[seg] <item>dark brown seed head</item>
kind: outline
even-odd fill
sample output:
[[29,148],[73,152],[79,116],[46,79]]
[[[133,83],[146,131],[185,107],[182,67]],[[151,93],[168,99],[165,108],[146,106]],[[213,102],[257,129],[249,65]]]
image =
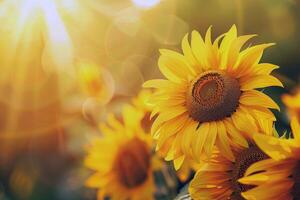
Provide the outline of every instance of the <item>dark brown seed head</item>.
[[123,146],[120,149],[116,158],[114,167],[117,174],[120,182],[126,187],[130,189],[140,185],[146,181],[148,177],[148,173],[150,166],[150,160],[151,158],[150,151],[145,142],[137,138],[133,138]]
[[297,163],[291,176],[292,180],[293,178],[294,184],[292,188],[291,193],[293,197],[294,200],[300,200],[300,161],[297,162],[299,163]]
[[203,73],[196,79],[192,83],[190,89],[187,94],[187,106],[190,116],[195,120],[201,122],[207,122],[221,120],[232,115],[235,111],[239,104],[239,100],[241,93],[240,86],[238,80],[233,78],[221,71],[208,71]]
[[231,199],[236,200],[243,200],[241,193],[253,188],[254,187],[256,186],[251,185],[245,185],[238,182],[239,179],[243,177],[246,171],[252,164],[257,162],[268,158],[268,156],[256,146],[255,145],[251,145],[246,149],[241,152],[237,155],[235,163],[233,163],[233,169],[230,173],[229,176],[231,177],[232,185],[234,193],[232,195]]

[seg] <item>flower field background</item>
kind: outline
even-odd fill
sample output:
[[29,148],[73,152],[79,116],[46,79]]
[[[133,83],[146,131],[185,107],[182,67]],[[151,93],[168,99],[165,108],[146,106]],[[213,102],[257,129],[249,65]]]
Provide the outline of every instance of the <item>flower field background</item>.
[[[298,171],[300,104],[299,89],[300,41],[298,34],[300,27],[299,1],[293,0],[284,1],[276,0],[215,0],[209,1],[195,0],[1,0],[0,8],[0,200],[92,200],[96,199],[131,200],[155,200],[192,199],[276,199],[262,191],[267,189],[268,193],[279,191],[276,198],[280,200],[300,198],[297,188],[300,184]],[[224,175],[219,169],[233,170],[224,183],[220,183]],[[246,151],[255,154],[258,158],[247,157]],[[259,160],[267,167],[261,168]],[[204,190],[210,187],[215,190]]]

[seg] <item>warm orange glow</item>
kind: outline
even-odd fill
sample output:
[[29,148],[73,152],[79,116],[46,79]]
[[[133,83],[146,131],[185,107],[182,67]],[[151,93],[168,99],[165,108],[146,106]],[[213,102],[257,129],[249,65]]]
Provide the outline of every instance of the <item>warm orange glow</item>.
[[[60,10],[69,11],[78,11],[76,1],[62,0],[5,0],[0,3],[0,18],[2,22],[0,29],[1,34],[0,45],[0,63],[2,74],[0,77],[0,106],[3,112],[1,114],[5,116],[4,126],[0,128],[1,136],[6,136],[14,138],[26,135],[25,132],[31,132],[29,134],[46,132],[59,126],[60,123],[57,118],[57,114],[61,112],[60,104],[63,95],[59,87],[67,82],[75,72],[73,64],[74,58],[73,41],[72,41],[63,16]],[[66,74],[62,84],[60,74]],[[8,109],[5,114],[3,108]],[[25,115],[32,115],[26,119]]]
[[[58,1],[48,0],[39,1],[41,0],[7,0],[1,3],[2,10],[0,10],[0,15],[2,12],[6,19],[7,19],[5,26],[13,29],[13,35],[8,37],[12,40],[10,44],[14,52],[17,49],[18,41],[23,41],[33,37],[41,37],[43,46],[40,50],[42,57],[42,63],[47,67],[51,66],[51,68],[56,67],[56,69],[66,69],[70,70],[70,66],[72,66],[74,56],[72,42],[63,20],[59,13],[58,9],[62,8],[67,9],[72,9],[76,8],[76,1],[62,0]],[[25,35],[25,30],[30,27],[33,33]],[[10,57],[14,57],[14,53],[9,51]],[[31,44],[28,44],[28,48],[31,48]],[[31,53],[27,52],[25,53],[29,54]]]
[[[257,198],[261,200],[284,199],[300,199],[300,159],[292,163],[289,159],[300,158],[300,153],[286,157],[291,152],[299,152],[295,144],[300,137],[294,130],[300,130],[300,64],[300,39],[297,34],[300,29],[299,4],[297,0],[278,1],[244,0],[221,1],[187,0],[0,0],[0,199],[36,200],[111,199],[115,200],[208,199]],[[265,158],[258,148],[270,156],[266,162],[259,163],[260,158]],[[278,156],[272,157],[271,152],[285,158],[277,166]],[[246,150],[251,148],[253,152],[249,157]],[[262,177],[269,174],[273,175],[267,180]]]

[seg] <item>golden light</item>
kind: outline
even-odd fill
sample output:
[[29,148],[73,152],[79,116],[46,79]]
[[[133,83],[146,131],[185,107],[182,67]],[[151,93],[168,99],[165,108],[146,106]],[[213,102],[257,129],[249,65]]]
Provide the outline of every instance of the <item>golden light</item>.
[[27,41],[28,49],[24,49],[26,54],[33,54],[29,51],[33,43],[32,38],[38,37],[41,38],[40,56],[42,64],[49,70],[50,66],[56,70],[66,69],[70,70],[70,66],[72,66],[74,57],[72,42],[63,20],[59,12],[59,8],[68,9],[76,9],[76,1],[64,0],[55,1],[51,0],[5,0],[0,4],[1,8],[0,14],[3,21],[5,22],[1,29],[4,30],[6,25],[12,31],[12,35],[2,35],[2,37],[6,37],[11,48],[6,54],[12,59],[15,58],[16,50],[21,43],[26,43],[23,41]]
[[[1,36],[0,41],[0,66],[2,72],[0,76],[0,114],[4,116],[4,125],[0,127],[1,136],[12,138],[26,136],[24,135],[40,134],[56,128],[69,119],[60,120],[56,117],[62,114],[61,102],[65,91],[71,81],[75,73],[74,60],[74,45],[65,18],[68,13],[74,17],[82,11],[78,6],[79,0],[6,0],[0,2],[0,18],[1,22],[0,32]],[[24,117],[30,114],[30,118]]]
[[[56,66],[67,68],[70,70],[70,68],[73,64],[73,49],[72,42],[63,22],[58,12],[57,8],[60,4],[56,3],[50,0],[46,0],[40,2],[44,17],[45,23],[45,39],[46,37],[45,51],[49,53],[49,63],[53,64]],[[69,3],[68,6],[72,6]]]
[[132,0],[133,3],[137,6],[141,8],[146,8],[144,9],[149,8],[150,8],[156,5],[161,1],[159,0]]

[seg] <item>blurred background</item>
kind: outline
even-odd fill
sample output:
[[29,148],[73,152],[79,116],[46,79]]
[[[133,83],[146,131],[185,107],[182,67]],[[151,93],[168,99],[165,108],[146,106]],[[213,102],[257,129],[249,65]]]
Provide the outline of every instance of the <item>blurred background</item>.
[[[228,30],[233,24],[237,25],[239,34],[259,34],[253,42],[276,42],[275,46],[266,51],[263,60],[281,66],[275,73],[285,84],[285,89],[272,88],[265,91],[281,104],[281,94],[292,91],[296,87],[300,72],[300,40],[298,36],[300,29],[300,1],[294,0],[213,0],[209,1],[201,0],[46,0],[0,0],[0,164],[0,200],[66,200],[87,200],[96,198],[96,191],[84,187],[84,181],[92,173],[83,167],[86,144],[94,137],[99,134],[98,123],[105,119],[108,112],[120,113],[122,105],[131,101],[139,92],[143,81],[161,76],[157,68],[158,49],[166,48],[180,51],[182,38],[186,33],[196,30],[203,34],[211,24],[214,37]],[[172,199],[180,190],[184,184],[179,182],[171,171],[166,174],[157,174],[157,183],[161,189],[159,199]],[[288,120],[282,106],[282,114],[276,113],[279,119],[276,125],[280,131],[288,128]],[[84,65],[95,66],[96,71],[90,75],[80,69]],[[89,83],[93,86],[85,86]]]

